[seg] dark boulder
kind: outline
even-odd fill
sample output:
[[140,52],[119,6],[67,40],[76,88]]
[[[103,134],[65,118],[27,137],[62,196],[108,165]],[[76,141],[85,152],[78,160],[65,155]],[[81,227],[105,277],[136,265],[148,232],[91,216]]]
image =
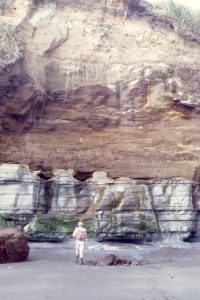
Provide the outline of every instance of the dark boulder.
[[26,260],[28,256],[29,252],[29,247],[26,238],[23,233],[22,233],[18,230],[14,228],[0,228],[0,265],[1,263],[20,262]]
[[95,266],[103,266],[120,265],[139,265],[140,263],[140,262],[136,260],[132,260],[121,258],[113,254],[108,254],[110,255],[107,255],[102,258],[101,258],[94,263]]

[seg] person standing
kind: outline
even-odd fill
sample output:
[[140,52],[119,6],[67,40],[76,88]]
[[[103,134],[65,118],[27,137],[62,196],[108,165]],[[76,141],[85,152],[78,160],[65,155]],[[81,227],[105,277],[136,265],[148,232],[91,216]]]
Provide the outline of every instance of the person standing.
[[83,264],[83,258],[84,252],[85,240],[87,237],[87,232],[85,228],[83,227],[83,223],[81,222],[79,222],[77,227],[75,229],[72,236],[75,238],[75,242],[76,260],[77,264],[80,256],[81,262],[82,266]]

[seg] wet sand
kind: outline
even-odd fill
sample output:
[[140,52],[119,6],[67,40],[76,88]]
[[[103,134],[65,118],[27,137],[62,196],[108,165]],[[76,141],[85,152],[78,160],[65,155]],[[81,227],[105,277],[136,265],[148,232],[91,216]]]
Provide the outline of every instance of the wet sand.
[[[161,299],[200,300],[200,243],[186,244],[177,247],[173,247],[157,245],[144,245],[97,243],[88,240],[86,247],[85,262],[84,266],[74,263],[74,256],[73,241],[63,244],[49,244],[45,243],[41,244],[31,243],[29,248],[31,248],[29,258],[27,262],[0,265],[0,299],[5,300],[43,300],[47,299],[52,300],[94,300],[159,300]],[[109,253],[113,253],[121,257],[143,260],[144,264],[140,266],[116,266],[102,267],[92,266],[91,262]]]

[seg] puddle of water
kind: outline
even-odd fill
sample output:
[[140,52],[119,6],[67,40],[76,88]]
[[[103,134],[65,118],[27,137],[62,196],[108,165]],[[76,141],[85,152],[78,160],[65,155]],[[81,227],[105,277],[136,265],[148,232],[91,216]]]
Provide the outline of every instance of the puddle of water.
[[[182,241],[179,236],[166,236],[162,241],[158,241],[153,243],[145,244],[124,243],[116,242],[98,242],[93,239],[87,239],[85,246],[86,250],[93,251],[103,251],[118,252],[122,251],[131,252],[143,252],[145,253],[163,248],[176,248],[180,249],[181,248],[200,247],[200,242],[192,243]],[[35,242],[29,242],[30,250],[41,249],[49,249],[53,248],[74,249],[74,239],[69,239],[68,241],[61,243]]]
[[185,239],[184,235],[178,234],[170,234],[166,235],[166,233],[163,237],[163,239],[154,243],[154,245],[160,248],[166,247],[171,248],[185,249],[186,248],[197,247],[197,249],[200,245],[200,240],[196,239],[194,243],[193,240],[195,239],[191,238]]
[[[96,253],[98,256],[98,254],[105,255],[109,253],[117,254],[119,256],[137,259],[137,260],[141,260],[142,259],[144,254],[150,252],[154,249],[156,249],[155,247],[150,244],[151,245],[142,245],[126,243],[104,242],[98,242],[92,239],[88,239],[86,242],[85,248],[86,252],[90,252],[92,255]],[[40,249],[62,249],[66,252],[66,249],[75,251],[74,250],[74,241],[75,240],[71,239],[66,242],[60,243],[50,243],[42,242],[44,243],[38,242],[40,243],[30,242],[29,244],[31,251],[36,251]]]

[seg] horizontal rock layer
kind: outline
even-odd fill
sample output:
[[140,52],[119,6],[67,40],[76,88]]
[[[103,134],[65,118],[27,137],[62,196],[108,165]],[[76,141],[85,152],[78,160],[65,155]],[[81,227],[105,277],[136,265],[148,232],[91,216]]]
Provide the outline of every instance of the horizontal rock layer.
[[81,219],[87,224],[89,233],[99,236],[110,237],[130,237],[161,236],[162,234],[177,233],[187,236],[198,231],[199,225],[199,219],[198,214],[199,206],[198,192],[199,186],[193,185],[191,181],[179,178],[175,178],[170,180],[135,180],[128,178],[110,179],[105,172],[97,172],[90,174],[90,178],[83,181],[78,180],[73,176],[77,176],[73,170],[55,170],[51,179],[42,179],[40,171],[32,173],[29,171],[28,166],[18,165],[10,165],[2,164],[0,167],[0,214],[1,222],[11,225],[25,226],[25,231],[33,236],[66,236],[72,233],[76,220]]
[[111,0],[107,1],[23,0],[13,0],[8,3],[0,17],[3,49],[0,54],[0,161],[6,163],[20,163],[29,165],[34,172],[30,172],[27,166],[13,164],[0,166],[1,223],[25,227],[28,233],[38,235],[59,234],[69,235],[77,219],[83,218],[91,232],[104,236],[149,235],[177,232],[187,235],[192,232],[199,232],[199,163],[200,143],[199,139],[200,87],[199,79],[200,69],[199,61],[200,47],[195,41],[184,41],[175,34],[170,20],[145,1]]
[[[169,20],[156,14],[153,7],[144,1],[38,1],[34,2],[27,0],[21,6],[21,0],[14,0],[0,18],[1,22],[13,24],[13,34],[9,40],[14,47],[5,47],[9,57],[15,57],[15,62],[10,61],[3,65],[0,74],[0,158],[1,162],[25,163],[36,169],[47,168],[56,168],[73,169],[78,172],[106,171],[112,179],[123,176],[142,179],[183,177],[189,179],[198,178],[200,144],[199,139],[199,75],[200,69],[198,59],[200,51],[198,44],[185,42],[178,38],[170,26]],[[132,11],[128,18],[124,16],[127,10]]]

